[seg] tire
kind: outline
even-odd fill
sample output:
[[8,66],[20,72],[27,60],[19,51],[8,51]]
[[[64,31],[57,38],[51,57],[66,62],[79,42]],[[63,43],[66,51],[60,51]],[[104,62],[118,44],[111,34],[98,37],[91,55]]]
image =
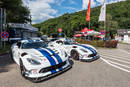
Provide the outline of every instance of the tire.
[[10,54],[11,60],[13,60],[14,62],[12,50],[10,50]]
[[71,50],[71,55],[70,53],[71,57],[72,58],[75,60],[79,60],[79,53],[75,50]]
[[20,60],[20,72],[23,77],[25,77],[25,72],[26,70],[21,59]]

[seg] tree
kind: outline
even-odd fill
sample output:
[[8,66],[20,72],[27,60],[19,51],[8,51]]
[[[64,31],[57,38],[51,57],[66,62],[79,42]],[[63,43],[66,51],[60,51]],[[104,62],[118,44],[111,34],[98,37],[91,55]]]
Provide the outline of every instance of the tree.
[[7,12],[6,19],[7,17],[7,22],[20,23],[26,23],[31,21],[30,17],[30,13],[29,9],[25,6],[23,6],[23,4],[22,0],[0,0],[0,7],[6,9],[6,14]]
[[110,38],[113,39],[113,33],[116,32],[116,31],[118,27],[118,22],[113,20],[112,21],[112,16],[109,14],[107,14],[107,18],[106,21],[107,19],[106,24],[107,25],[106,28],[107,36],[108,36],[112,37]]

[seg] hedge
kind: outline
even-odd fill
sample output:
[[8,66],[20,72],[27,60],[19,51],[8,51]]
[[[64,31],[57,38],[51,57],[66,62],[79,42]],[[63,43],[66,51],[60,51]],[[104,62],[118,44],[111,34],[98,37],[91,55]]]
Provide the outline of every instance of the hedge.
[[102,41],[104,40],[89,40],[89,41],[81,39],[76,39],[75,41],[81,44],[89,44],[96,47],[103,47],[112,48],[116,48],[118,43],[118,41],[116,40]]

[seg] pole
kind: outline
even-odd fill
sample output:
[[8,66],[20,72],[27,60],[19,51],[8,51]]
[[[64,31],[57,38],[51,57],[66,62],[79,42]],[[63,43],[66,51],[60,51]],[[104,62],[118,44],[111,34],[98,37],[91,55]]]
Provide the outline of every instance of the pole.
[[[104,27],[105,33],[106,31],[106,16],[107,18],[106,13],[106,0],[105,1],[105,16]],[[106,32],[105,35],[106,37]]]
[[91,26],[91,22],[89,20],[89,30]]
[[[5,32],[6,30],[6,11],[7,10],[3,9],[4,17],[4,23],[3,21],[4,27],[3,28]],[[4,38],[4,49],[6,44],[5,40]]]
[[2,8],[0,8],[0,38],[1,36],[0,41],[0,48],[2,48],[2,35],[1,37],[2,29]]

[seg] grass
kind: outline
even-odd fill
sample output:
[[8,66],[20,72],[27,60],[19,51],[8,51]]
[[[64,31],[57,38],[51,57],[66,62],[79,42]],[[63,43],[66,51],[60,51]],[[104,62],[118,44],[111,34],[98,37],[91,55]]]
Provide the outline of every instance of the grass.
[[10,51],[10,49],[11,45],[7,43],[6,42],[5,47],[0,48],[0,54],[7,53],[11,52]]

